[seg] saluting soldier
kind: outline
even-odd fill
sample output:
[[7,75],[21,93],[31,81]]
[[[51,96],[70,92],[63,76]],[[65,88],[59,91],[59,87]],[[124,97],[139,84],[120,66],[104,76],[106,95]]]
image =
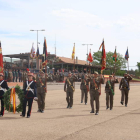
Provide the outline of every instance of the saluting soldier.
[[104,79],[101,73],[101,77],[99,79],[98,74],[98,72],[94,72],[94,77],[91,77],[90,82],[90,96],[91,100],[90,98],[91,106],[91,112],[89,113],[94,113],[94,99],[95,101],[96,107],[96,111],[95,115],[98,115],[99,111],[99,99],[100,91],[99,90],[101,82],[103,85],[104,83]]
[[73,77],[71,73],[69,73],[67,79],[66,78],[64,86],[64,90],[66,93],[66,98],[67,104],[67,108],[70,108],[71,109],[73,105],[73,94],[75,90],[74,83],[75,82],[77,78],[76,78],[74,73]]
[[4,97],[3,96],[6,88],[8,91],[9,88],[7,84],[7,81],[3,79],[3,73],[0,73],[0,95],[1,105],[1,109],[0,116],[1,118],[4,114],[4,100],[3,102]]
[[45,81],[46,83],[45,79],[45,75],[43,71],[41,71],[37,77],[36,82],[37,80],[37,90],[38,104],[38,112],[44,113],[45,105],[45,100],[46,92],[46,88]]
[[89,84],[90,78],[89,80],[88,75],[84,75],[86,76],[82,78],[81,81],[80,88],[82,92],[81,95],[81,103],[83,103],[83,99],[85,96],[85,105],[87,105],[88,95],[89,88]]
[[108,109],[109,107],[109,103],[110,101],[110,110],[114,109],[113,108],[113,97],[115,93],[114,94],[114,89],[115,83],[119,83],[117,78],[116,80],[114,75],[114,79],[112,81],[112,75],[109,75],[109,79],[106,83],[105,89],[106,95],[106,109]]
[[124,95],[125,97],[125,105],[127,108],[128,100],[128,96],[130,88],[129,83],[131,79],[132,81],[132,78],[129,74],[125,73],[124,76],[124,78],[122,78],[120,83],[119,88],[121,91],[121,95],[122,93],[121,98],[121,102],[120,102],[123,106],[124,100]]
[[21,115],[19,116],[25,117],[26,111],[27,101],[28,103],[28,107],[27,118],[30,118],[31,112],[32,107],[33,99],[35,100],[39,99],[37,97],[36,90],[37,90],[36,86],[36,82],[34,81],[33,80],[33,73],[28,73],[28,81],[25,82],[25,86],[23,90],[24,92],[25,98],[24,96],[23,106],[23,110]]

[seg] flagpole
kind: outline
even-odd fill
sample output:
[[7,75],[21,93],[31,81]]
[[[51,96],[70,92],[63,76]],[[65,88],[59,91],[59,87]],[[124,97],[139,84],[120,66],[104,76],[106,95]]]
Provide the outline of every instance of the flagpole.
[[[114,74],[114,95],[115,93],[115,81],[116,69],[116,59],[117,59],[115,55],[115,65],[114,69],[115,67]],[[117,56],[116,51],[116,45],[115,48],[115,53]]]
[[[128,70],[128,75],[129,73],[129,59],[127,58]],[[127,50],[128,52],[128,48],[127,46]],[[129,54],[128,55],[129,57]]]
[[[46,93],[47,93],[47,77],[46,77],[47,75],[46,75],[47,74],[47,62],[46,62],[47,56],[45,57],[45,62],[46,64],[45,64],[45,87],[46,87]],[[46,55],[46,51],[47,51],[47,46],[46,46],[45,55]],[[45,44],[46,43],[46,38],[44,37]],[[47,44],[46,44],[47,45]]]

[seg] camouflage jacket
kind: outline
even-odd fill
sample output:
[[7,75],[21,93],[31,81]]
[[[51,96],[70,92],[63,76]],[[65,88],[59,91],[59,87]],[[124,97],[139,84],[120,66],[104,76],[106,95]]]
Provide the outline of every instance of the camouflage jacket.
[[89,88],[89,85],[90,79],[82,79],[81,82],[80,88],[81,90]]
[[130,88],[129,85],[130,80],[132,80],[132,76],[131,78],[130,76],[126,78],[122,78],[119,86],[119,89],[129,89]]
[[[118,79],[115,80],[111,80],[111,81],[109,80],[106,82],[106,85],[105,85],[105,90],[111,90],[112,89],[114,90],[114,85],[115,83],[120,83],[118,82]],[[109,81],[109,82],[108,82]]]
[[36,80],[37,86],[37,94],[38,92],[41,93],[45,93],[46,91],[45,81],[45,77],[41,77],[37,76]]

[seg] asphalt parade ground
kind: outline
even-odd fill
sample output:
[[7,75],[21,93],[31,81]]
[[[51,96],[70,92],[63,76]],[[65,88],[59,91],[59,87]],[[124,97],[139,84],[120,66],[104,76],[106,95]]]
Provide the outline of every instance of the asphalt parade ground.
[[53,85],[53,84],[48,85],[48,91],[46,97],[46,107],[44,113],[37,113],[37,103],[38,102],[34,101],[32,109],[32,113],[30,118],[26,118],[20,117],[20,113],[13,114],[6,111],[5,112],[4,116],[0,118],[0,140],[140,140],[140,84],[131,83],[131,89],[129,95],[128,107],[122,106],[120,103],[121,93],[118,87],[117,83],[115,87],[114,106],[112,111],[106,109],[106,99],[104,89],[104,85],[102,85],[102,93],[100,97],[100,108],[99,115],[90,114],[91,109],[90,102],[90,97],[88,93],[88,104],[81,103],[81,92],[79,88],[79,84],[76,84],[76,89],[74,93],[74,101],[72,109],[67,109],[66,98],[66,94],[63,89],[64,89],[64,84]]

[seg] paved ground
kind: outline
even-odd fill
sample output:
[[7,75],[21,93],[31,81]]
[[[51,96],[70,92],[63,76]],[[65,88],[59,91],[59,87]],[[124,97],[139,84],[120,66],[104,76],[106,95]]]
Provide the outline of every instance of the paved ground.
[[63,85],[61,84],[59,85],[48,85],[48,92],[46,98],[46,106],[45,113],[37,113],[37,105],[34,101],[31,117],[30,119],[20,117],[18,113],[15,114],[9,113],[6,110],[4,117],[0,118],[0,140],[58,140],[101,140],[140,140],[140,84],[131,84],[131,90],[129,96],[129,100],[128,107],[125,107],[120,104],[120,92],[117,84],[115,90],[116,90],[114,100],[114,107],[112,111],[106,110],[105,101],[104,84],[102,90],[102,94],[100,98],[100,111],[98,116],[89,113],[90,111],[89,98],[88,101],[88,105],[80,104],[80,98],[81,93],[79,89],[79,85],[76,83],[76,90],[74,94],[74,104],[73,109],[66,109],[66,105],[65,94],[63,91]]

